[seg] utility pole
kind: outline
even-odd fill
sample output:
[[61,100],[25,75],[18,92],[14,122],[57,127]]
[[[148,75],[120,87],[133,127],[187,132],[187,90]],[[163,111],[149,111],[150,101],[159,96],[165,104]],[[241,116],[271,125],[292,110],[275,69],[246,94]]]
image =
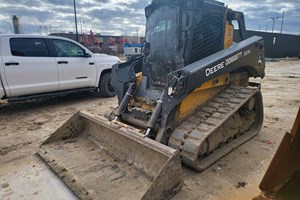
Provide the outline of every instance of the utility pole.
[[140,42],[138,41],[139,39],[138,35],[139,31],[139,27],[136,27],[137,37],[137,44]]
[[15,15],[13,15],[12,20],[13,22],[14,34],[20,34],[20,25],[19,18]]
[[280,33],[282,33],[284,20],[285,12],[285,10],[283,10],[282,19],[281,24],[281,28]]
[[261,29],[261,25],[259,25],[259,32]]
[[79,40],[78,35],[77,22],[76,9],[76,4],[75,0],[73,0],[74,6],[74,13],[75,21],[76,35],[76,40],[78,43]]
[[268,25],[267,23],[265,32],[269,31],[268,30]]
[[271,17],[272,21],[273,21],[272,32],[273,34],[274,30],[275,22],[279,17]]
[[81,32],[81,36],[83,32],[82,31],[82,27],[84,23],[85,22],[78,22],[79,26],[80,24]]

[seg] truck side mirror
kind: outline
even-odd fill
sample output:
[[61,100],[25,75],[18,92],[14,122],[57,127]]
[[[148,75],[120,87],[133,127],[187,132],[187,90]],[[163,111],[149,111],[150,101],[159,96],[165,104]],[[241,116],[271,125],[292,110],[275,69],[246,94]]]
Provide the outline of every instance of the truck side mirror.
[[83,53],[83,57],[84,57],[88,58],[92,56],[84,50]]
[[151,43],[147,42],[145,44],[144,50],[144,54],[145,56],[149,56],[150,52],[150,44]]
[[84,57],[87,57],[88,58],[92,56],[88,53],[86,53],[85,52]]

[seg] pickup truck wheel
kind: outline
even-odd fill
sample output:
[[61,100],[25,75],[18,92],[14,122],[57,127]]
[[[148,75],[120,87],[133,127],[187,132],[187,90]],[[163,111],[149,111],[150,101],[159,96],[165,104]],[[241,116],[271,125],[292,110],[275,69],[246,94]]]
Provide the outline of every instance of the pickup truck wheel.
[[111,77],[111,73],[109,72],[105,73],[100,77],[100,79],[98,89],[97,95],[103,97],[112,97],[116,95],[116,93],[113,87],[112,88]]

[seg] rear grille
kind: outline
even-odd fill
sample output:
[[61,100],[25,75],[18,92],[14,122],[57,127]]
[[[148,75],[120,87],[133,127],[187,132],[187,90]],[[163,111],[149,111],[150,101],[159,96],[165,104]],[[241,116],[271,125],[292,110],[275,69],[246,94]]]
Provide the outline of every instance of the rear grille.
[[224,21],[224,15],[223,13],[217,14],[219,13],[207,13],[209,14],[204,14],[202,18],[193,31],[193,39],[191,55],[190,63],[192,63],[210,55],[219,51],[223,49],[223,42],[224,26],[225,28]]

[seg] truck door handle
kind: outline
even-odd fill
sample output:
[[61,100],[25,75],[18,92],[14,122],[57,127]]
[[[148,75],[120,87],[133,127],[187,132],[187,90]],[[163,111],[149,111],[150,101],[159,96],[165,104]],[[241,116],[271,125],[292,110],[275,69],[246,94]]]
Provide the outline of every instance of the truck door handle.
[[90,62],[89,65],[94,65],[94,62]]
[[5,66],[18,65],[20,64],[17,62],[7,62],[6,61]]
[[68,64],[68,61],[58,61],[58,64]]

